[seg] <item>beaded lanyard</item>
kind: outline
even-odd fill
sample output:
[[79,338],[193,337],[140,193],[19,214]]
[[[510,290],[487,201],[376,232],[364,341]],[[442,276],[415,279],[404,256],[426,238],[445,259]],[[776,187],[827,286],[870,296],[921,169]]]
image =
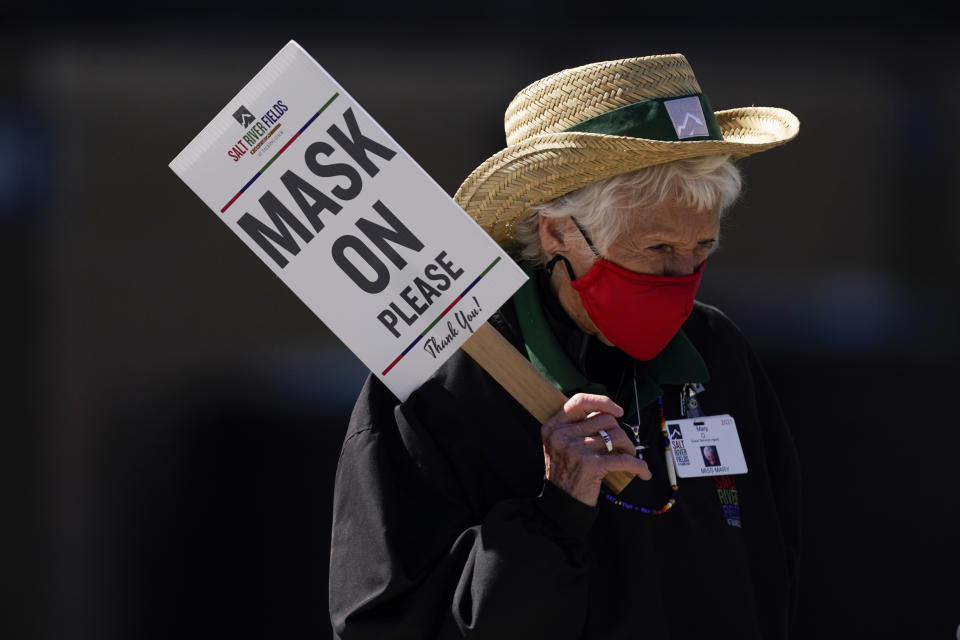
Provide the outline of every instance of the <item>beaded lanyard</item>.
[[[662,393],[658,398],[658,414],[662,436],[666,467],[671,487],[671,496],[665,504],[657,509],[653,509],[628,503],[601,488],[601,495],[613,504],[631,510],[652,515],[661,515],[673,507],[678,497],[678,482],[663,410],[663,398]],[[630,425],[635,437],[637,456],[642,459],[641,451],[647,447],[639,444],[640,410],[636,382],[636,364],[634,361],[633,380],[635,400],[637,411],[637,425]]]

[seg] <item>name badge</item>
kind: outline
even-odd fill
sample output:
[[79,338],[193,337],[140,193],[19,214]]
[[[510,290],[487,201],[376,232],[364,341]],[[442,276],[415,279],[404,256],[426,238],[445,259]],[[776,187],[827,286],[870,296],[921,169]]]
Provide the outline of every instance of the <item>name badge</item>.
[[703,476],[744,474],[748,471],[735,423],[732,416],[725,414],[668,421],[667,428],[672,452],[679,477],[686,478]]

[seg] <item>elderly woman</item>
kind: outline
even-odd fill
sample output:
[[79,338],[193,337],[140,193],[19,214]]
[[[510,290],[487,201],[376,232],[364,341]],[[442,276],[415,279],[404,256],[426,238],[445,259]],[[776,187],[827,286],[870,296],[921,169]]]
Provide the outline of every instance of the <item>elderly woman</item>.
[[[467,356],[459,352],[402,404],[372,375],[360,394],[348,429],[338,470],[331,557],[330,606],[334,630],[339,638],[705,638],[785,638],[794,614],[800,507],[797,462],[791,438],[762,367],[737,329],[719,310],[693,301],[708,258],[718,245],[721,216],[740,194],[741,177],[732,159],[769,149],[796,136],[798,121],[783,109],[751,108],[713,113],[683,56],[671,55],[599,63],[555,73],[520,92],[506,112],[508,147],[475,170],[455,196],[462,206],[528,269],[531,278],[490,322],[570,399],[557,414],[541,425]],[[718,464],[703,463],[696,429],[714,429],[719,438],[702,440]]]

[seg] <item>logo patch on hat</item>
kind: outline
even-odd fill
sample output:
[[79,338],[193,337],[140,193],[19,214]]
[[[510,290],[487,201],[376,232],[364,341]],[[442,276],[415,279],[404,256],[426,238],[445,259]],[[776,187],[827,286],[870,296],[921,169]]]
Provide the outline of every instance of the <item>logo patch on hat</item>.
[[705,137],[709,135],[699,97],[694,96],[672,100],[664,101],[667,110],[679,140],[695,137]]

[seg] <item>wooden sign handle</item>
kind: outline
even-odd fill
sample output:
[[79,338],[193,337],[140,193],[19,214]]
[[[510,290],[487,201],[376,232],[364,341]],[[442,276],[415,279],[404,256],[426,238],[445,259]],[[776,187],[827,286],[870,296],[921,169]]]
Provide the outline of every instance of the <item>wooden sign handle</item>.
[[[508,341],[493,327],[488,323],[484,323],[461,347],[530,413],[542,424],[560,410],[568,398],[550,382]],[[604,484],[616,494],[620,493],[635,476],[625,472],[615,472],[604,477]]]

